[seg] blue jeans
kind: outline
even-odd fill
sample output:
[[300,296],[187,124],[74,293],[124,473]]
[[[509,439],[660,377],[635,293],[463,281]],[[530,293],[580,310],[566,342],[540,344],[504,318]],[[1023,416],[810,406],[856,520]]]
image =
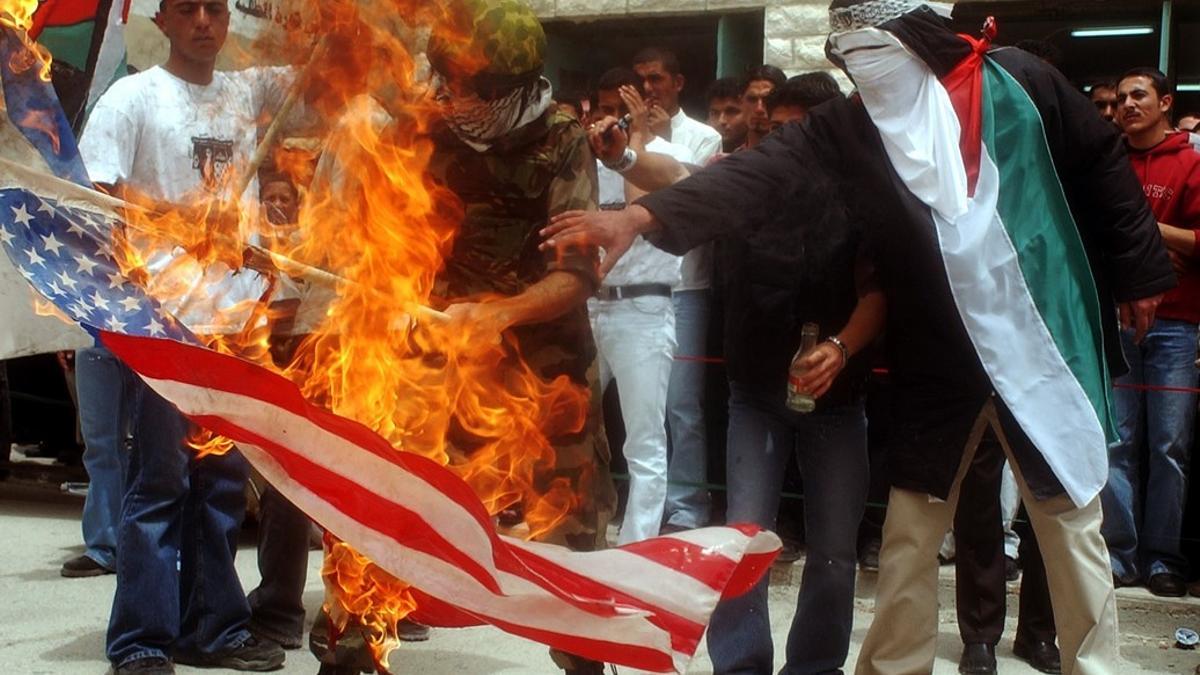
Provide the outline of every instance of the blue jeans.
[[[667,524],[691,529],[708,525],[710,518],[710,494],[702,485],[707,482],[707,449],[704,410],[706,363],[695,361],[676,360],[672,366],[668,388],[666,414],[670,455],[668,473],[669,486],[664,520]],[[707,339],[710,311],[710,290],[704,290],[674,292],[673,299],[675,310],[676,354],[687,357],[707,357]]]
[[[845,664],[851,637],[857,556],[857,528],[865,510],[869,473],[866,417],[861,404],[801,415],[785,408],[783,391],[775,400],[764,400],[731,383],[727,460],[729,524],[747,522],[774,529],[786,465],[796,455],[804,480],[807,557],[786,650],[787,658],[782,674],[818,673],[837,670]],[[708,648],[717,674],[770,674],[773,670],[773,648],[768,612],[768,581],[766,577],[746,595],[720,603],[712,617],[708,633]]]
[[103,567],[115,571],[117,551],[117,532],[120,519],[124,478],[128,455],[126,444],[129,430],[129,416],[123,405],[127,383],[135,375],[104,347],[98,346],[76,351],[76,382],[81,430],[86,445],[82,459],[89,478],[89,485],[82,515],[82,530],[87,556]]
[[[1110,552],[1113,574],[1127,578],[1147,577],[1162,573],[1184,574],[1187,564],[1179,546],[1187,488],[1187,472],[1197,404],[1196,394],[1167,391],[1146,391],[1118,388],[1115,393],[1121,442],[1109,447],[1110,478],[1102,494],[1103,520],[1102,531]],[[1116,381],[1125,384],[1195,388],[1199,380],[1196,367],[1198,327],[1195,323],[1157,319],[1140,345],[1133,344],[1130,332],[1122,331],[1123,349],[1132,371]],[[1144,498],[1139,491],[1144,477],[1146,488]]]
[[107,657],[117,667],[140,658],[169,656],[174,653],[211,653],[239,646],[248,638],[249,607],[234,567],[236,543],[245,509],[244,485],[248,475],[248,464],[238,452],[196,460],[185,444],[189,424],[177,410],[138,379],[132,378],[126,394],[135,423],[118,538],[117,585],[107,637]]

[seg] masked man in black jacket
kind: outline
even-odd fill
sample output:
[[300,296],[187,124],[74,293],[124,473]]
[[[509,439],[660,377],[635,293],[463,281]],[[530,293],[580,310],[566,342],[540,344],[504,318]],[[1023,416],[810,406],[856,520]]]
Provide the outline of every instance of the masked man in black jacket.
[[[1092,112],[1090,102],[1054,69],[1018,49],[990,49],[991,25],[981,39],[954,34],[936,9],[917,0],[835,0],[831,7],[830,58],[844,68],[858,88],[858,96],[817,107],[803,125],[783,128],[757,148],[736,155],[616,214],[565,214],[545,230],[546,246],[572,246],[584,241],[606,247],[610,265],[639,232],[674,254],[766,219],[764,211],[788,209],[811,219],[818,210],[849,207],[875,238],[879,279],[889,298],[888,347],[896,400],[888,468],[893,486],[883,544],[876,617],[860,654],[859,673],[931,672],[936,649],[936,551],[954,513],[959,487],[985,429],[995,431],[1014,467],[1022,495],[1046,558],[1065,673],[1103,673],[1118,670],[1115,593],[1100,527],[1099,491],[1108,477],[1106,445],[1115,439],[1110,380],[1126,368],[1119,351],[1118,318],[1144,336],[1163,292],[1175,284],[1169,259],[1117,133]],[[835,185],[819,198],[778,203],[825,172]]]

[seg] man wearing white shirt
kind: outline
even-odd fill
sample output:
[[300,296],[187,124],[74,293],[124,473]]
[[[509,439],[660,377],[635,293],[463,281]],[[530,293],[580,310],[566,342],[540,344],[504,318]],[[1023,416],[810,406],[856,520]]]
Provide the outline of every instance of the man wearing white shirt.
[[[707,481],[707,448],[704,412],[705,368],[703,362],[684,359],[675,362],[671,373],[667,403],[667,422],[670,438],[670,483],[665,518],[666,527],[675,530],[701,527],[708,524],[710,513],[710,497],[706,489],[695,487]],[[693,163],[703,167],[721,150],[721,135],[712,128],[687,116],[679,106],[679,95],[685,83],[677,56],[668,50],[659,48],[646,48],[634,57],[634,69],[640,79],[647,104],[664,110],[670,118],[669,141],[691,151]],[[680,283],[675,287],[672,300],[675,308],[677,353],[684,357],[702,357],[707,355],[707,338],[710,310],[712,249],[709,245],[692,250],[683,257]]]
[[[619,537],[620,545],[656,536],[662,523],[667,493],[668,456],[665,415],[676,340],[675,314],[671,299],[672,290],[680,281],[681,258],[664,252],[640,238],[605,278],[598,294],[588,304],[593,334],[597,345],[601,388],[615,378],[620,391],[621,413],[627,435],[623,449],[631,478],[629,496]],[[631,70],[620,68],[607,71],[598,83],[597,102],[601,116],[620,117],[630,112],[621,95],[636,97],[640,81]],[[641,195],[614,170],[599,164],[600,209],[624,209],[628,197]],[[681,162],[691,163],[694,155],[686,148],[652,136],[644,146],[647,151],[669,155]],[[642,129],[641,115],[633,127]]]
[[[247,628],[251,613],[234,565],[237,538],[245,508],[244,487],[249,467],[238,451],[195,459],[184,442],[191,426],[177,410],[122,366],[122,411],[133,423],[117,546],[117,582],[105,649],[114,674],[170,675],[175,663],[262,672],[283,666],[284,652],[277,644],[256,639]],[[237,198],[229,189],[255,149],[258,118],[263,110],[275,110],[282,93],[279,70],[215,71],[215,61],[227,35],[230,16],[226,0],[162,0],[155,21],[171,43],[166,63],[118,81],[99,99],[81,139],[80,151],[92,181],[110,192],[190,213],[190,205]],[[197,335],[212,335],[240,331],[246,315],[228,313],[261,296],[267,283],[252,271],[235,272],[220,262],[204,265],[169,243],[145,254],[149,294],[173,296],[163,306]]]

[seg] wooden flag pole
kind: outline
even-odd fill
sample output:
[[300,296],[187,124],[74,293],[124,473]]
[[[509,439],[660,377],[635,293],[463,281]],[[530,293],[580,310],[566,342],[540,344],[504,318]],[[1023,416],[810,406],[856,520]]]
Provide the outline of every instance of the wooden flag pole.
[[[17,185],[23,187],[43,185],[62,197],[65,204],[80,204],[88,207],[121,212],[141,212],[152,216],[161,215],[143,207],[102,192],[88,188],[47,173],[35,170],[0,157],[0,174],[6,173],[13,177]],[[276,267],[289,275],[315,284],[334,287],[344,284],[358,286],[354,282],[327,270],[301,262],[259,246],[251,245],[246,249],[262,260],[268,260]],[[450,320],[449,315],[425,306],[418,306],[417,313],[421,319],[441,322]],[[131,229],[151,235],[156,234],[134,224],[125,223]]]
[[314,48],[308,61],[297,75],[285,99],[269,125],[243,173],[239,178],[232,195],[235,201],[239,201],[254,179],[270,152],[283,128],[285,121],[290,117],[302,94],[309,77],[326,48],[326,38],[322,37],[314,43]]

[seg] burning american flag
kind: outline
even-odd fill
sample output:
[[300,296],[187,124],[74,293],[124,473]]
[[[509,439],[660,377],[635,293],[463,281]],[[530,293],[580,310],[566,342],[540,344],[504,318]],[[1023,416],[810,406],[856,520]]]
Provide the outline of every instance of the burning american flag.
[[[265,332],[251,327],[240,335],[241,344],[204,344],[168,313],[124,231],[179,231],[181,214],[149,215],[92,190],[68,126],[42,70],[44,59],[23,36],[31,4],[0,1],[5,18],[0,64],[7,114],[0,122],[0,240],[6,253],[48,310],[82,325],[197,425],[219,436],[209,450],[233,443],[278,490],[349,548],[326,564],[377,580],[380,598],[343,586],[333,589],[336,600],[350,613],[385,612],[384,625],[408,614],[432,626],[490,625],[580,656],[654,672],[683,672],[695,652],[717,601],[746,592],[767,571],[780,546],[776,536],[750,527],[710,528],[666,536],[614,549],[582,553],[497,533],[494,513],[520,501],[547,526],[563,519],[572,496],[534,490],[532,475],[551,449],[542,433],[551,409],[577,413],[586,393],[568,391],[562,382],[543,382],[521,366],[496,379],[497,359],[478,358],[494,347],[462,344],[462,335],[425,335],[446,357],[434,364],[409,352],[415,329],[406,314],[427,303],[453,228],[437,201],[446,197],[421,179],[429,148],[418,139],[428,107],[413,98],[411,136],[380,136],[350,101],[362,91],[346,90],[342,99],[350,113],[349,144],[325,149],[352,170],[369,200],[335,192],[311,194],[300,224],[301,243],[279,251],[311,267],[323,263],[337,269],[343,282],[309,344],[314,347],[301,368],[277,369],[260,355]],[[378,40],[371,66],[410,86],[415,64],[401,41]],[[452,420],[469,417],[485,451],[456,461],[445,437]],[[339,16],[335,26],[378,26],[365,9],[351,22]],[[390,0],[378,8],[392,18],[402,4]]]

